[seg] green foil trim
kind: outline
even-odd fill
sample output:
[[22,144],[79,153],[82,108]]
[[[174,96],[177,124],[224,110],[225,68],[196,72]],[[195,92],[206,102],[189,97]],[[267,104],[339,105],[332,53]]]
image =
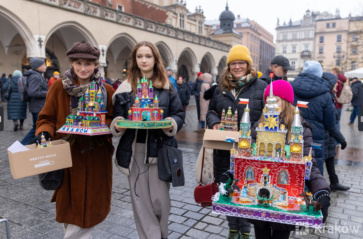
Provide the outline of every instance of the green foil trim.
[[118,120],[117,122],[117,126],[124,128],[141,129],[155,129],[170,128],[172,125],[172,121],[170,120],[152,121],[132,121],[125,119],[121,120]]

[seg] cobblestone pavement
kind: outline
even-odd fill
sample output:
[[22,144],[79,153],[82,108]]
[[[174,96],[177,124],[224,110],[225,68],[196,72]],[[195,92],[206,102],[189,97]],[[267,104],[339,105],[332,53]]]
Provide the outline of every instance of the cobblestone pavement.
[[[11,121],[5,121],[5,131],[0,132],[0,218],[7,218],[10,222],[12,238],[19,239],[27,238],[28,239],[63,238],[64,233],[61,225],[55,221],[55,204],[50,203],[52,193],[41,189],[36,176],[15,180],[11,177],[7,153],[7,148],[16,140],[21,140],[29,130],[31,126],[31,116],[25,122],[25,131],[13,132]],[[194,189],[197,184],[194,178],[196,160],[201,146],[201,142],[197,143],[183,141],[178,143],[183,152],[186,183],[185,187],[171,188],[172,207],[169,222],[169,239],[180,238],[226,238],[228,231],[228,225],[224,216],[212,214],[210,208],[203,208],[195,203],[193,195]],[[363,183],[363,168],[343,165],[337,165],[337,170],[341,183],[352,186],[350,192],[338,193],[332,193],[332,205],[330,209],[327,225],[330,232],[306,230],[293,232],[291,238],[339,238],[343,239],[362,238],[363,230],[363,199],[362,195]],[[103,239],[108,238],[112,239],[127,238],[131,239],[138,238],[133,216],[128,182],[126,177],[114,168],[112,202],[111,211],[105,221],[96,226],[92,236],[96,239]],[[196,110],[189,110],[187,120],[188,127],[197,128]],[[5,227],[0,225],[0,239],[6,238],[5,233]],[[353,137],[362,137],[362,133],[353,132]],[[342,125],[347,123],[345,119],[350,116],[343,115]],[[118,139],[114,139],[114,144],[117,145]],[[353,232],[354,226],[358,229]]]

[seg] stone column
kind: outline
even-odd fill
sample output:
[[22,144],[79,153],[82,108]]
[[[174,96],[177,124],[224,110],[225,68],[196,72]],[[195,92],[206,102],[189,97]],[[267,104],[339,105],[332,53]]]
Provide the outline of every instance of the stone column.
[[218,74],[218,65],[214,67],[213,66],[211,72],[213,81],[216,82],[216,78]]
[[178,58],[174,58],[174,61],[170,61],[170,63],[169,63],[172,70],[172,75],[177,81],[178,73]]
[[98,68],[100,72],[103,79],[105,79],[105,74],[104,67],[107,67],[106,55],[107,53],[107,46],[103,45],[99,45],[98,47],[100,51],[99,64]]
[[33,35],[34,37],[34,41],[32,41],[31,45],[32,45],[30,49],[27,49],[27,57],[30,58],[38,58],[45,59],[46,57],[45,44],[45,40],[46,36],[42,35]]

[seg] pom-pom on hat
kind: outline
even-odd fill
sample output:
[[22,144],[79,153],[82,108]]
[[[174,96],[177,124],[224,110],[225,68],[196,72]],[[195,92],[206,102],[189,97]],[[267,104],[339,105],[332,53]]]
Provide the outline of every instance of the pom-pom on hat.
[[240,45],[236,45],[230,49],[227,59],[227,64],[228,66],[231,62],[240,60],[241,61],[245,61],[249,63],[251,66],[253,63],[252,58],[251,58],[249,50],[246,46]]
[[66,52],[66,56],[69,58],[78,59],[90,59],[95,60],[99,59],[100,54],[100,50],[96,47],[93,46],[89,43],[84,43],[76,42],[78,43],[74,43],[71,49],[70,49]]
[[[273,95],[276,96],[280,97],[280,98],[285,100],[293,104],[294,98],[294,93],[293,89],[291,85],[288,81],[282,80],[277,80],[272,83],[273,85]],[[264,100],[266,103],[266,97],[269,96],[270,90],[270,86],[269,84],[265,91],[264,96]]]

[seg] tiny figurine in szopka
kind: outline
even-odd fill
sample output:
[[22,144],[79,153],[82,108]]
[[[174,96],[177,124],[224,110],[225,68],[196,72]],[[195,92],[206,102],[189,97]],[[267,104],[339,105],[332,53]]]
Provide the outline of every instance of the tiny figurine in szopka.
[[92,82],[89,87],[86,91],[84,95],[79,99],[78,104],[77,113],[72,113],[67,116],[65,124],[57,131],[58,133],[73,134],[89,136],[111,134],[111,132],[106,123],[106,116],[107,112],[106,107],[107,105],[104,104],[104,95],[101,88],[97,88],[97,84],[94,82]]
[[124,128],[155,129],[168,128],[172,126],[172,121],[170,120],[163,119],[164,112],[159,106],[159,100],[156,94],[154,98],[154,90],[152,85],[152,81],[148,81],[145,76],[140,80],[142,81],[138,80],[137,84],[137,88],[135,102],[128,112],[128,119],[118,120],[117,125]]
[[39,148],[52,147],[53,146],[51,142],[51,141],[50,137],[48,143],[45,138],[44,134],[42,134],[41,136],[41,140],[40,144],[37,140],[36,144],[38,149]]
[[[240,99],[240,104],[247,104],[240,122],[238,149],[231,148],[230,169],[221,176],[218,195],[214,197],[213,206],[213,212],[230,216],[277,222],[292,225],[300,225],[321,228],[323,218],[319,206],[316,202],[312,201],[312,196],[305,192],[305,180],[309,180],[312,168],[312,149],[308,156],[303,157],[304,142],[303,129],[299,108],[295,107],[291,128],[291,137],[288,138],[288,130],[285,124],[280,121],[281,110],[273,93],[273,87],[271,82],[269,94],[261,117],[262,121],[255,130],[257,141],[252,143],[249,102],[245,99]],[[226,114],[223,109],[220,127],[224,130],[233,131],[237,129],[230,106]],[[273,214],[278,216],[279,220],[265,217]],[[314,205],[314,210],[310,209],[308,205]]]

